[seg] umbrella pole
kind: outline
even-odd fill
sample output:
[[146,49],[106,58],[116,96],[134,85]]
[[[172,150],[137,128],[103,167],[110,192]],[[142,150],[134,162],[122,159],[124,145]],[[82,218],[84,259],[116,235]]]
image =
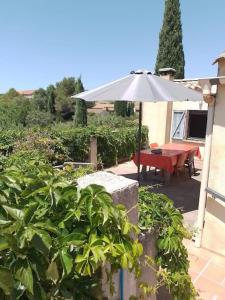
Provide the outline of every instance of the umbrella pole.
[[138,182],[140,185],[140,163],[141,147],[141,139],[142,123],[142,102],[140,102],[139,105],[139,120],[138,137],[138,154],[137,165],[138,171],[137,169],[138,173]]

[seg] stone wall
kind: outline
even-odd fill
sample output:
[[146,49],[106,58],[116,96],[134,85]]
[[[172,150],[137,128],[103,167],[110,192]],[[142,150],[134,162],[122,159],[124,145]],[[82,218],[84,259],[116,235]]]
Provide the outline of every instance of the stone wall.
[[[115,204],[119,203],[124,205],[129,212],[128,216],[132,223],[137,224],[138,220],[138,212],[137,208],[138,194],[138,182],[135,180],[128,179],[122,176],[118,176],[111,173],[101,171],[82,177],[78,179],[78,188],[84,188],[91,184],[95,184],[100,185],[105,187],[106,191],[110,193]],[[137,281],[133,274],[123,269],[123,300],[129,300],[130,296],[138,296],[139,294]],[[110,293],[105,270],[103,270],[102,287],[106,299],[115,300],[121,299],[120,295],[121,291],[120,280],[121,282],[120,273],[115,274],[113,277],[115,292],[112,297]],[[144,250],[144,255],[151,255],[155,256],[156,251],[155,248],[155,241],[151,235],[147,234],[148,235],[143,236],[141,240],[143,244]],[[155,275],[153,271],[148,268],[143,268],[143,274],[141,280],[149,283],[150,284],[155,284]],[[152,300],[155,300],[155,296],[148,298]],[[105,267],[108,269],[111,267],[107,266]]]

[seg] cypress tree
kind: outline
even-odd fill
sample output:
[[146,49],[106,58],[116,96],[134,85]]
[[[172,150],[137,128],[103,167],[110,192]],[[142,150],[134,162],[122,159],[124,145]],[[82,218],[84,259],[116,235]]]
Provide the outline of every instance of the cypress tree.
[[155,70],[158,75],[158,69],[163,68],[170,67],[175,69],[176,73],[175,77],[180,79],[184,79],[184,69],[185,63],[183,47],[182,40],[182,29],[181,16],[180,5],[179,0],[165,0],[165,7],[163,23],[161,31],[159,37],[159,46]]
[[127,116],[129,117],[134,115],[134,106],[135,106],[134,102],[128,102],[127,111]]
[[[81,99],[77,99],[76,102],[75,112],[74,119],[74,124],[77,126],[86,126],[87,124],[87,110],[86,103],[85,101]],[[81,78],[78,78],[75,85],[75,94],[79,93],[84,91],[84,88],[82,83]]]
[[50,113],[55,114],[56,110],[55,112],[55,105],[56,91],[55,87],[53,85],[49,85],[46,90],[48,102],[48,111],[49,109]]
[[114,111],[117,116],[127,117],[125,116],[127,116],[127,102],[125,101],[115,101],[114,104]]

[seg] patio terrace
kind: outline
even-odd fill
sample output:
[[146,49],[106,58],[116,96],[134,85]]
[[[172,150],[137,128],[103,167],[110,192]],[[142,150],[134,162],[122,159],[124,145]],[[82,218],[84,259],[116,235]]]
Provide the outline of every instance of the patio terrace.
[[[193,282],[199,293],[199,299],[206,300],[225,300],[225,257],[219,255],[211,251],[201,248],[195,248],[193,241],[185,241],[185,244],[188,250],[190,265],[189,271]],[[201,160],[196,159],[194,164],[198,173],[189,180],[188,175],[186,180],[182,177],[172,177],[169,184],[165,184],[159,175],[155,176],[154,174],[154,170],[148,173],[145,179],[142,176],[141,185],[143,186],[152,185],[152,191],[165,194],[171,198],[174,202],[175,206],[183,211],[184,222],[190,229],[194,229],[197,218],[197,214],[200,186],[201,180],[202,164]],[[137,179],[137,166],[131,161],[130,161],[108,169],[107,171],[133,179]],[[157,300],[166,300],[162,290],[157,297]]]

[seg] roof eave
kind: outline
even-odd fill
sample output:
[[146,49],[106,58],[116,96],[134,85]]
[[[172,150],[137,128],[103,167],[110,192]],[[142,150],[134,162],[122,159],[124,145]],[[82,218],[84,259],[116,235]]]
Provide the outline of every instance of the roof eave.
[[221,61],[221,60],[225,60],[225,53],[224,51],[221,55],[220,54],[218,58],[216,58],[216,59],[213,63],[213,65]]

